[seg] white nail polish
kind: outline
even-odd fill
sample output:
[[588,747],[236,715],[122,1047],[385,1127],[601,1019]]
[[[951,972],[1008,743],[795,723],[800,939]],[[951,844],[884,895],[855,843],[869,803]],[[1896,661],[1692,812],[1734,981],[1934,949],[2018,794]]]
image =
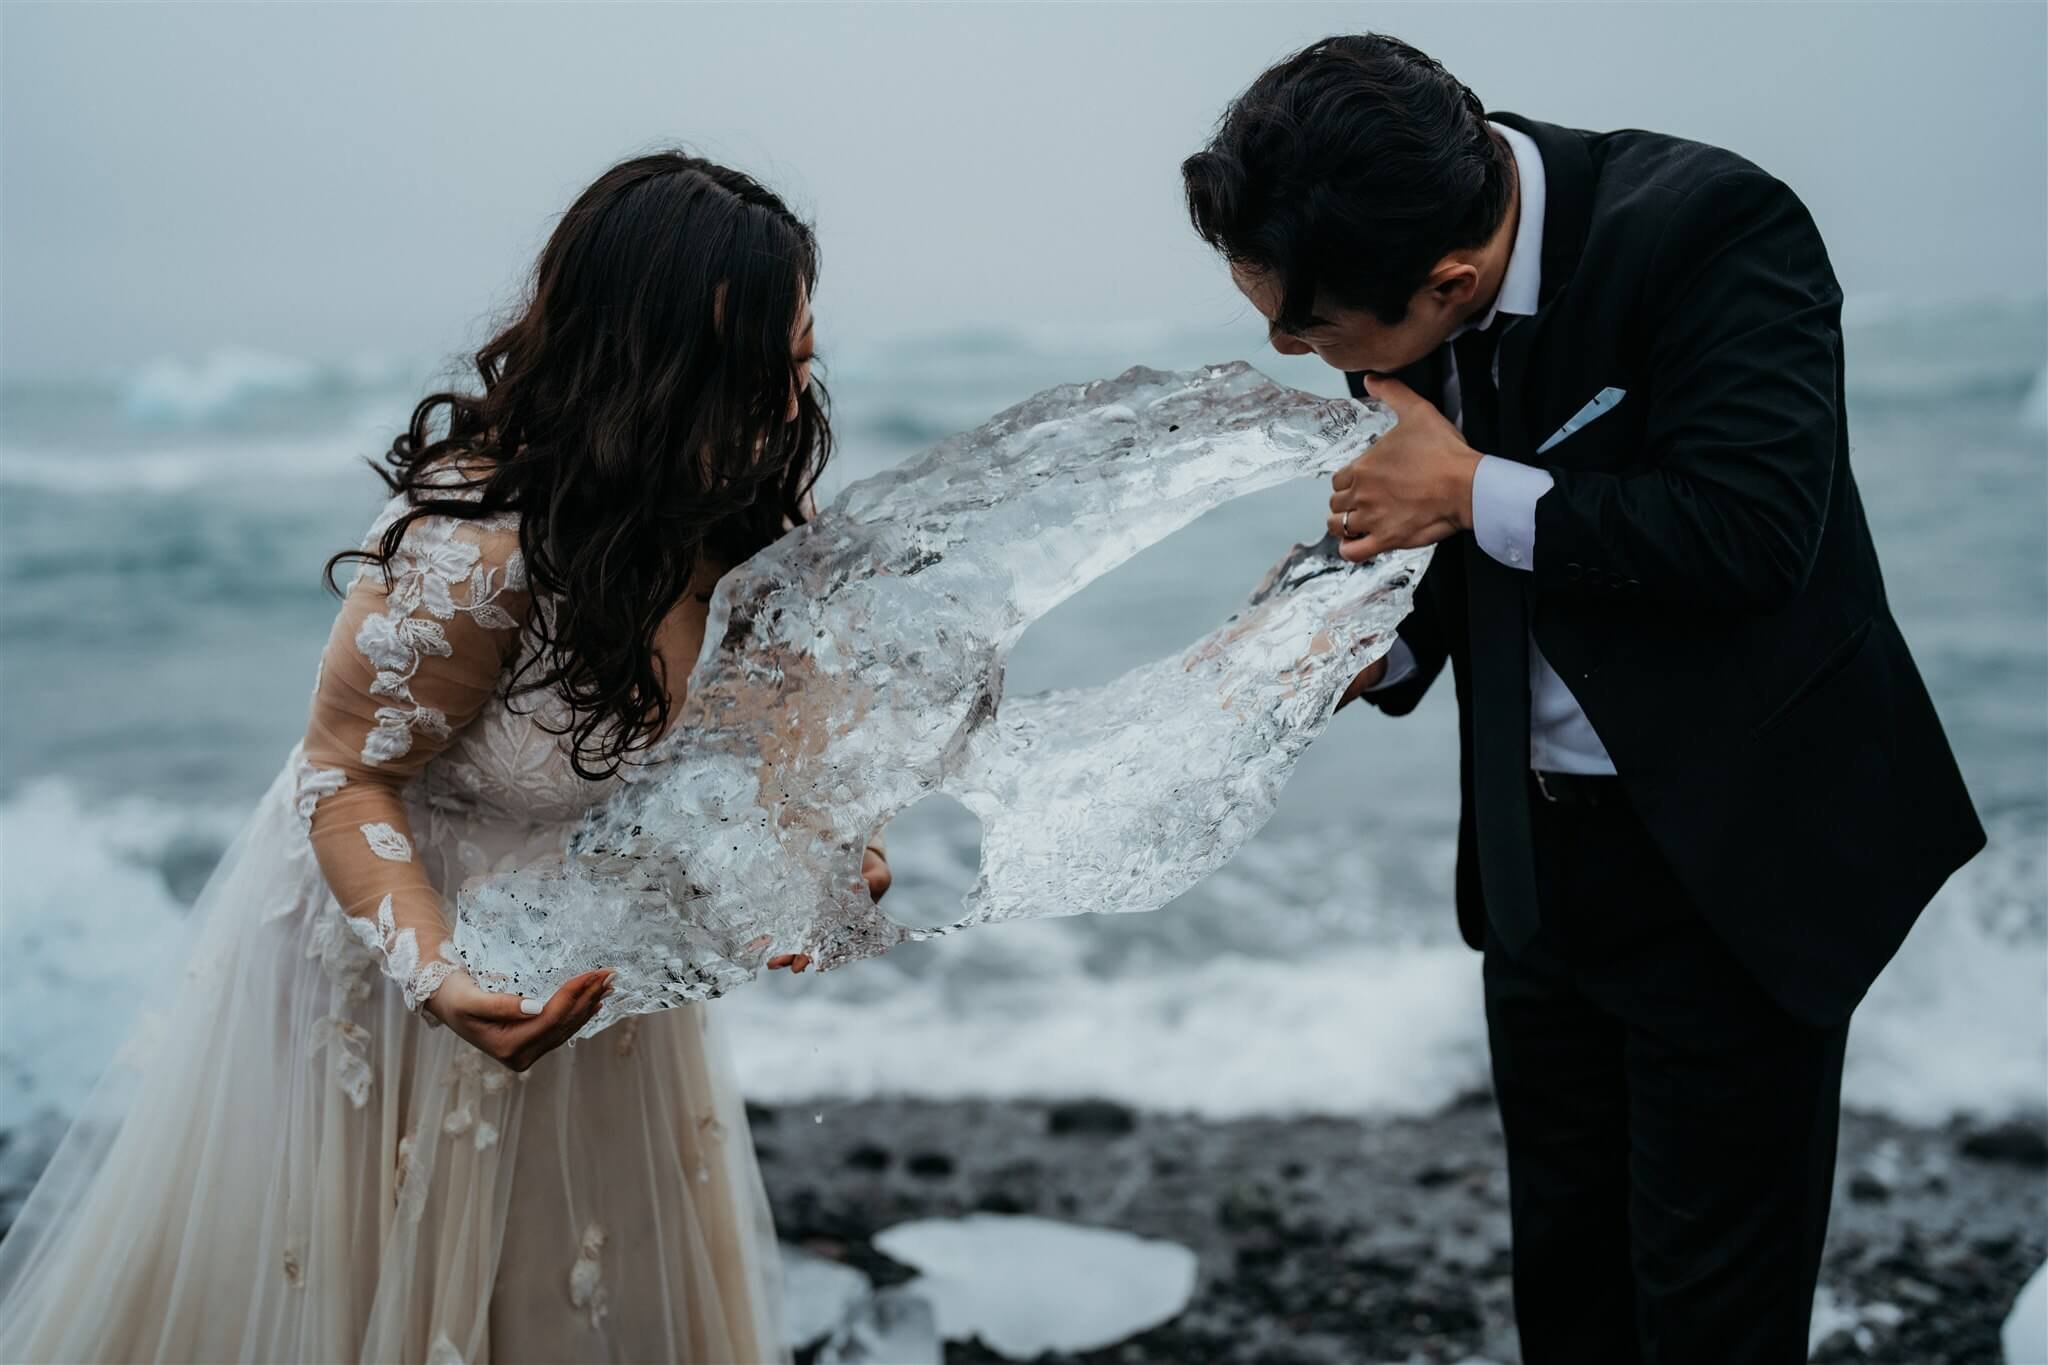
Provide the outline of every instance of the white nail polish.
[[543,1002],[534,998],[521,997],[520,1008],[523,1014],[531,1016],[540,1014],[545,1007]]

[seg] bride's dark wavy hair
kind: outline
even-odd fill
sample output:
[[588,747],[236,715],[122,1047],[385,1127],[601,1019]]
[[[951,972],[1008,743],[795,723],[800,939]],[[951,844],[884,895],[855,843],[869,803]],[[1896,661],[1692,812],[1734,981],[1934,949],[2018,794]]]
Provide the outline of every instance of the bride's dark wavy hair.
[[[671,707],[653,648],[655,632],[707,561],[733,565],[805,519],[804,504],[832,449],[827,394],[817,381],[798,389],[794,420],[788,409],[797,378],[791,334],[803,294],[815,288],[819,258],[814,233],[776,195],[738,171],[672,149],[621,161],[593,182],[564,214],[536,263],[528,299],[472,360],[482,393],[436,392],[422,400],[375,470],[392,491],[418,500],[383,535],[377,548],[341,551],[326,562],[326,580],[348,558],[389,566],[411,521],[437,513],[470,520],[516,509],[520,544],[534,593],[553,599],[530,619],[542,646],[523,659],[507,693],[553,688],[571,708],[571,766],[588,781],[615,775],[628,752],[665,731]],[[489,462],[478,478],[445,485],[474,493],[474,498],[435,496],[425,474],[445,457]]]

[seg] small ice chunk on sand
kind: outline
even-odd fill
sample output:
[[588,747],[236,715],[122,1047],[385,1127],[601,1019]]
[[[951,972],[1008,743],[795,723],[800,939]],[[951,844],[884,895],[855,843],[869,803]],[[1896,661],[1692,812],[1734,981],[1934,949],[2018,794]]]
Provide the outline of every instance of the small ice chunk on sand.
[[953,1341],[977,1337],[992,1350],[1013,1359],[1032,1359],[1046,1352],[1081,1352],[1109,1346],[1167,1321],[1186,1309],[1196,1284],[1197,1257],[1187,1246],[1111,1230],[1024,1216],[977,1214],[959,1219],[930,1219],[898,1225],[875,1236],[873,1244],[887,1255],[922,1272],[908,1287],[928,1298],[936,1311],[940,1335]]
[[942,1365],[942,1348],[932,1305],[910,1284],[882,1290],[855,1307],[817,1356],[817,1365]]
[[854,1268],[785,1243],[780,1246],[784,1286],[784,1329],[791,1344],[800,1349],[824,1338],[843,1322],[857,1305],[871,1294],[871,1285],[866,1275]]
[[2023,1362],[2048,1362],[2048,1264],[2043,1264],[2022,1288],[2001,1330],[2001,1341],[2006,1361],[2011,1365],[2019,1365]]

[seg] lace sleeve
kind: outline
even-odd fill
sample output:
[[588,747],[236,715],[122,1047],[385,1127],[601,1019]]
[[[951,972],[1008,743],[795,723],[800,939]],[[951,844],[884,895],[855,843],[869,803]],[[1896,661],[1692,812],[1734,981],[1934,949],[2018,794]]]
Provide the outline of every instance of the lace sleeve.
[[[295,792],[314,855],[354,934],[378,953],[385,974],[400,984],[407,1008],[416,1010],[461,964],[453,953],[443,897],[414,858],[411,832],[402,789],[488,702],[519,641],[520,628],[531,605],[515,521],[509,515],[480,522],[430,514],[410,524],[387,573],[375,563],[360,563],[322,654]],[[395,498],[364,540],[370,546],[405,506]]]

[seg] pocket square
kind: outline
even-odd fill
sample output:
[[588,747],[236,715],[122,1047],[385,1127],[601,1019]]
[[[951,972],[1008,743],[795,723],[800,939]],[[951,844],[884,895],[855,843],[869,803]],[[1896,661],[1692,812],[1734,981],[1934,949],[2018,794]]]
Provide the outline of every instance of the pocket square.
[[1538,447],[1536,453],[1541,455],[1614,407],[1625,397],[1625,389],[1608,387],[1602,390]]

